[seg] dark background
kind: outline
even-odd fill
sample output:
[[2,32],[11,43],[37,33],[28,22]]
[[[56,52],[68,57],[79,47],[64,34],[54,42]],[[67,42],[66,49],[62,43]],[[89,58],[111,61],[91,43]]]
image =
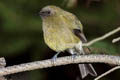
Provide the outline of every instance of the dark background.
[[[120,0],[0,0],[0,56],[6,57],[5,58],[8,66],[23,63],[40,60],[51,58],[56,52],[55,52],[48,48],[46,44],[44,43],[42,29],[42,24],[40,16],[39,17],[38,13],[42,7],[49,5],[55,5],[75,14],[81,21],[84,27],[84,32],[88,40],[89,41],[106,33],[120,26]],[[19,80],[80,80],[79,77],[80,77],[79,70],[76,64],[72,65],[69,65],[50,68],[37,70],[26,72],[11,75],[7,76],[8,79]],[[106,54],[119,55],[120,51],[120,42],[113,44],[111,43],[112,39],[118,37],[120,33],[116,33],[116,34],[106,39],[96,43],[89,47],[94,48],[92,52],[99,54]],[[94,64],[94,66],[98,74],[99,75],[113,67],[112,65],[102,64]],[[118,70],[101,79],[102,80],[119,80],[120,78],[119,74],[120,74],[119,70]],[[84,80],[91,80],[94,78],[90,76],[89,76]],[[59,55],[61,56],[70,55],[67,53],[66,53]]]

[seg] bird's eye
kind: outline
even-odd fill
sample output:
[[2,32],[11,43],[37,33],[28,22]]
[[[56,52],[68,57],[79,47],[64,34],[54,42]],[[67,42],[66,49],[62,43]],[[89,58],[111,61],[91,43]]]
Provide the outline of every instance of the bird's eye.
[[40,13],[40,16],[50,16],[51,15],[51,11],[49,10],[43,10],[45,11],[40,11],[39,15]]
[[48,11],[41,11],[42,14],[50,14],[52,12]]
[[48,11],[47,10],[47,14],[50,14],[52,12]]

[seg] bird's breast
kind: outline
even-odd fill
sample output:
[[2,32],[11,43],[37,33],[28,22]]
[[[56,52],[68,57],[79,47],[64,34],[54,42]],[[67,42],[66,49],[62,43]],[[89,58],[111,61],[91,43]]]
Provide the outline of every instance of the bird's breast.
[[73,48],[80,40],[79,38],[75,36],[71,30],[66,26],[66,27],[61,24],[61,25],[54,26],[52,25],[53,26],[49,25],[45,25],[43,26],[44,30],[43,28],[44,34],[44,39],[46,44],[52,49],[58,52],[59,51],[63,51],[69,48]]

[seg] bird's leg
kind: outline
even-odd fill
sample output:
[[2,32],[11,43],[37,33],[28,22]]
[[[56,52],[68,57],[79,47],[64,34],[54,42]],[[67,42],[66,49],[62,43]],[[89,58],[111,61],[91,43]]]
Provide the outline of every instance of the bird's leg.
[[54,64],[58,56],[61,52],[57,52],[52,58],[52,64]]
[[52,58],[53,59],[57,59],[57,58],[60,53],[61,52],[57,52]]
[[75,58],[77,54],[75,50],[71,48],[72,49],[68,49],[68,51],[72,56],[73,61],[74,59]]
[[78,52],[80,55],[85,54],[85,53],[82,46],[82,42],[79,42],[75,47]]

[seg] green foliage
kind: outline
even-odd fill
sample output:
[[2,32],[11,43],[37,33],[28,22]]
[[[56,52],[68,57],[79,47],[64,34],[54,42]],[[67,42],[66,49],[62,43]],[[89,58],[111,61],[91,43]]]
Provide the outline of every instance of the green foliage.
[[[7,39],[7,38],[4,40],[0,40],[1,45],[0,43],[1,47],[0,45],[0,53],[3,53],[3,56],[7,55],[12,56],[14,54],[15,56],[15,53],[19,52],[25,49],[29,46],[30,46],[30,42],[31,43],[29,39],[19,39],[21,38],[15,39]],[[6,55],[6,53],[7,53],[7,54]]]
[[101,54],[99,53],[106,54],[117,54],[117,52],[118,54],[117,49],[114,44],[103,41],[99,41],[101,42],[97,42],[90,47],[91,48],[95,48],[91,51],[94,53]]

